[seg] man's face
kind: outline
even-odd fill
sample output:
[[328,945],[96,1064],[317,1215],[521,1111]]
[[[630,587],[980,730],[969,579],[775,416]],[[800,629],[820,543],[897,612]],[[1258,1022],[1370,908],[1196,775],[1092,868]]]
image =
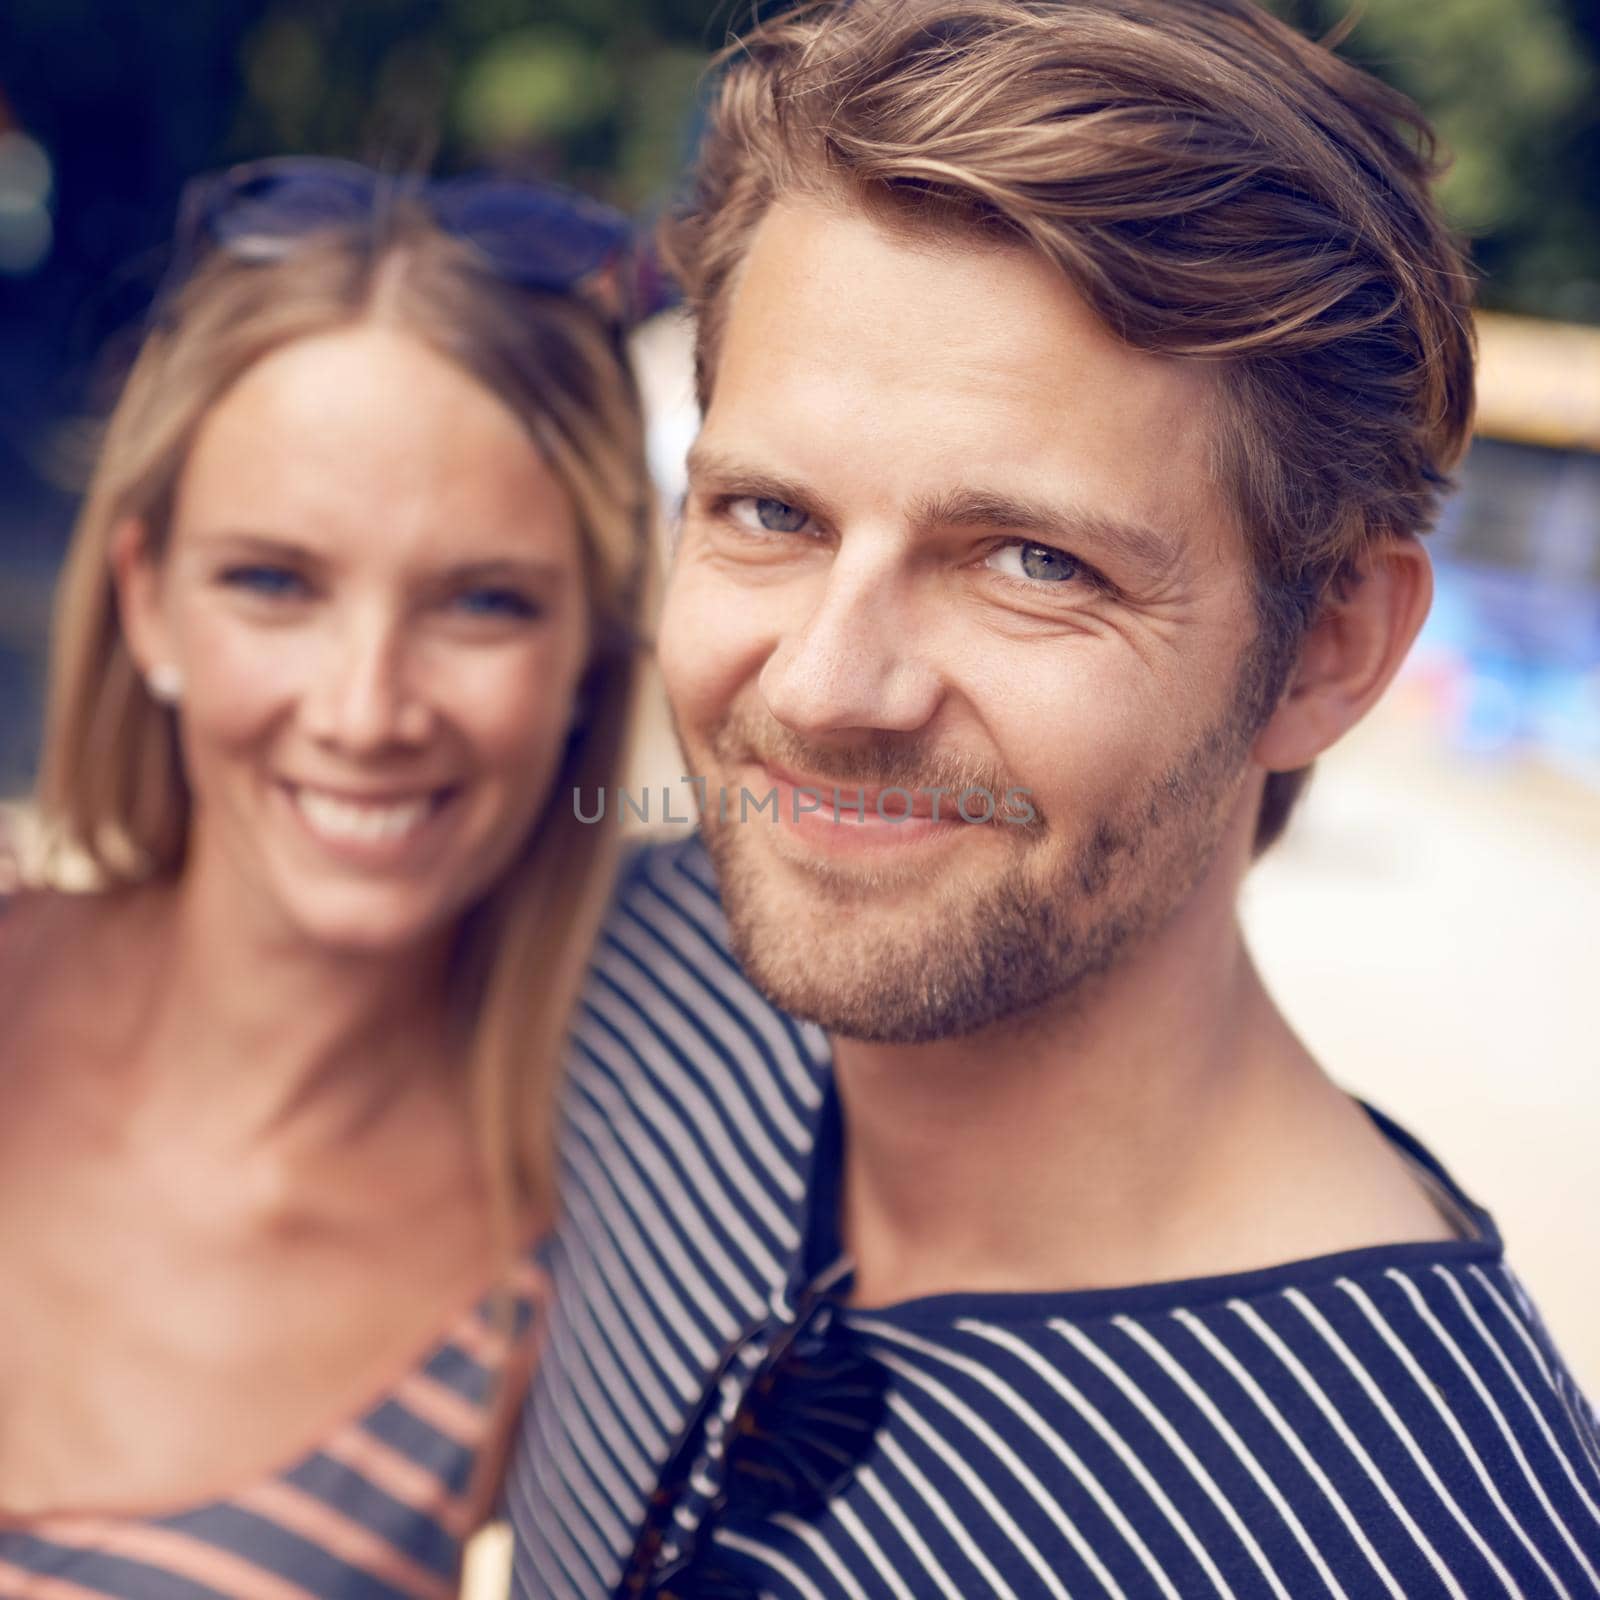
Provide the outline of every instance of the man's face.
[[[1199,367],[1122,346],[1046,263],[1018,246],[902,238],[854,211],[799,201],[777,205],[761,223],[731,294],[710,406],[692,460],[682,536],[664,614],[660,654],[691,772],[709,781],[704,818],[739,956],[776,1003],[848,1037],[912,1043],[971,1032],[1062,996],[1122,959],[1193,897],[1226,838],[1247,839],[1258,784],[1246,781],[1254,610],[1243,538],[1208,465],[1210,381]],[[795,815],[795,785],[843,790],[844,807]],[[995,820],[968,824],[955,810],[958,791],[976,788],[994,796]],[[780,801],[760,812],[739,793]]]

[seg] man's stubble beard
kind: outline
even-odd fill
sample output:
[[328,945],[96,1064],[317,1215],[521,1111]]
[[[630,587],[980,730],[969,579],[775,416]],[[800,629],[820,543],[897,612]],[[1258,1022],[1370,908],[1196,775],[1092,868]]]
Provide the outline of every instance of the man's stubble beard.
[[[965,864],[953,864],[898,922],[872,916],[875,895],[901,893],[923,875],[777,863],[739,823],[707,817],[704,832],[718,875],[733,948],[750,979],[778,1007],[844,1037],[875,1043],[921,1044],[972,1033],[1078,997],[1163,925],[1191,894],[1216,857],[1243,779],[1244,757],[1260,721],[1258,681],[1234,708],[1138,794],[1097,819],[1065,860],[1047,871],[1038,864],[1051,833],[995,821],[980,826],[1000,832],[1013,860],[975,882]],[[1245,661],[1246,679],[1260,667]]]

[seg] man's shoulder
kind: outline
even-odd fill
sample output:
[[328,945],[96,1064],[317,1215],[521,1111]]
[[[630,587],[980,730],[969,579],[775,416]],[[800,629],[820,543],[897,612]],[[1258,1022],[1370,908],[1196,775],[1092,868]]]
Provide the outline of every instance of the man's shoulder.
[[694,904],[702,909],[715,908],[720,924],[720,907],[714,871],[702,838],[697,831],[679,834],[645,836],[631,841],[625,849],[618,874],[614,906],[630,907],[644,898],[662,899],[675,904]]
[[709,855],[698,835],[639,841],[625,856],[574,1027],[580,1070],[603,1059],[628,1079],[634,1111],[642,1106],[636,1091],[645,1080],[672,1097],[711,1084],[724,1096],[731,1087],[769,1108],[767,1114],[807,1144],[794,1117],[808,1121],[820,1099],[820,1082],[828,1061],[828,1044],[820,1030],[775,1008],[745,974],[732,947]]
[[697,833],[634,841],[622,858],[612,902],[602,928],[594,966],[595,976],[619,977],[618,955],[630,958],[633,974],[627,989],[663,989],[678,995],[690,979],[741,989],[754,995],[734,956],[710,858]]
[[560,1134],[565,1212],[558,1252],[582,1281],[564,1280],[556,1294],[557,1316],[592,1314],[590,1267],[599,1262],[603,1303],[618,1305],[630,1329],[645,1331],[651,1360],[629,1369],[628,1382],[651,1386],[652,1363],[659,1358],[681,1369],[685,1395],[694,1372],[713,1364],[717,1345],[758,1312],[785,1277],[802,1228],[799,1213],[823,1098],[827,1045],[821,1032],[771,1006],[744,974],[729,944],[709,860],[698,838],[638,844],[627,854],[572,1028]]
[[[1313,1575],[1319,1566],[1371,1577],[1357,1593],[1600,1594],[1600,1445],[1593,1412],[1552,1346],[1517,1279],[1495,1252],[1422,1246],[1298,1264],[1281,1274],[1039,1298],[1036,1306],[977,1298],[958,1316],[930,1301],[919,1319],[859,1313],[850,1322],[945,1448],[1008,1503],[1032,1480],[1042,1504],[1064,1507],[1086,1529],[1114,1503],[1126,1521],[1104,1524],[1099,1551],[1114,1566],[1132,1529],[1150,1542],[1185,1524],[1241,1592],[1258,1593],[1261,1569],[1307,1566],[1302,1593],[1325,1592]],[[1002,1550],[1012,1536],[998,1524],[975,1537]],[[1046,1517],[1024,1530],[1036,1544],[1054,1539]],[[1539,1581],[1551,1570],[1570,1576],[1565,1590]]]
[[1596,1418],[1496,1238],[1369,1248],[1228,1276],[1060,1294],[943,1297],[904,1308],[905,1314],[854,1311],[850,1319],[873,1344],[968,1356],[991,1368],[1017,1356],[1039,1374],[1093,1371],[1126,1394],[1157,1371],[1172,1402],[1217,1383],[1233,1395],[1226,1414],[1244,1394],[1290,1396],[1329,1423],[1361,1416],[1392,1427],[1403,1413],[1419,1427],[1455,1429],[1457,1413],[1471,1413],[1474,1427],[1540,1429],[1555,1414],[1600,1462]]

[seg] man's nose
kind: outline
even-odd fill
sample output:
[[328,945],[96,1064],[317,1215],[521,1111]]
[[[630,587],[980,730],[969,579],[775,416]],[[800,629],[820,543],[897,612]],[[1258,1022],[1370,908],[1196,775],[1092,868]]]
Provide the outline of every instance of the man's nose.
[[432,729],[432,714],[419,686],[403,622],[387,616],[350,617],[330,633],[315,679],[304,700],[303,715],[309,732],[321,742],[349,754],[367,756],[424,742]]
[[912,575],[905,572],[898,551],[880,549],[851,553],[846,548],[834,559],[818,602],[770,655],[758,680],[769,711],[802,738],[859,730],[910,732],[925,726],[935,713],[942,694],[941,678],[919,643]]

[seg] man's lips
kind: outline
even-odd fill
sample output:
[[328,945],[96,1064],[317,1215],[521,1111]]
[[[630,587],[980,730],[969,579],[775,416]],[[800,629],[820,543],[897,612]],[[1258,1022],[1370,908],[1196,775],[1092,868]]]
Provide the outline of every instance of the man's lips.
[[861,817],[895,820],[916,818],[933,822],[936,797],[940,807],[938,822],[954,820],[956,791],[931,784],[924,787],[894,784],[869,784],[838,778],[799,773],[758,757],[758,764],[775,786],[820,797],[819,814],[854,819]]

